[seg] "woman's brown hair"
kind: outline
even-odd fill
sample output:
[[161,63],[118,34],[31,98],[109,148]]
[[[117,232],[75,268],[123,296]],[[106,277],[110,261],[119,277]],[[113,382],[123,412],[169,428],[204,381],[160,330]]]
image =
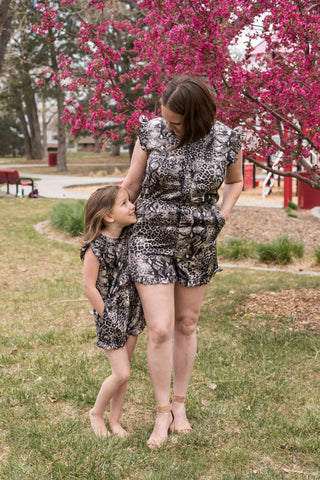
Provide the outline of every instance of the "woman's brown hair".
[[216,104],[212,94],[203,82],[196,78],[187,76],[178,76],[171,81],[163,93],[161,99],[161,103],[173,112],[183,116],[183,132],[175,149],[183,146],[190,142],[194,142],[208,135],[214,123],[216,114]]
[[85,207],[84,218],[84,234],[82,240],[83,246],[95,240],[99,235],[104,227],[103,219],[105,215],[110,213],[114,205],[117,196],[119,192],[123,187],[117,185],[115,186],[108,186],[97,189],[94,193],[92,193],[87,202]]

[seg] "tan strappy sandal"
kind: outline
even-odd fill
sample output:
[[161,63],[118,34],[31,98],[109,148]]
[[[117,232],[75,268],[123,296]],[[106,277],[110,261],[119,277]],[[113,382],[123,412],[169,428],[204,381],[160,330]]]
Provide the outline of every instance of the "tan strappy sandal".
[[[191,426],[181,429],[177,429],[175,426],[175,422],[173,417],[173,420],[170,426],[170,432],[172,433],[183,434],[187,434],[191,432],[192,430]],[[172,396],[172,400],[171,409],[173,404],[174,403],[186,403],[186,396],[177,395],[173,394]]]
[[[158,448],[166,442],[168,438],[168,437],[167,433],[164,438],[154,439],[150,437],[150,438],[147,442],[149,448],[154,449]],[[160,414],[171,414],[171,421],[169,425],[168,426],[168,432],[173,422],[173,414],[171,409],[171,405],[167,405],[169,406],[157,406],[156,408],[156,412],[157,416]]]

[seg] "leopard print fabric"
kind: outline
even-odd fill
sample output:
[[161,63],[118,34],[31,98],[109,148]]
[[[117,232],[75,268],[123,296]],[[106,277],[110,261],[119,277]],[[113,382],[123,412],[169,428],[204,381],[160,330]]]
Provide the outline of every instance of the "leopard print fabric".
[[94,241],[84,247],[81,252],[82,259],[88,247],[91,246],[93,252],[97,257],[99,261],[99,269],[96,286],[105,304],[102,318],[94,309],[95,322],[98,339],[97,346],[109,350],[117,349],[124,346],[129,336],[137,336],[144,330],[145,322],[142,307],[137,290],[129,275],[128,260],[128,244],[130,236],[131,228],[125,228],[118,239],[108,237],[102,234]]
[[156,118],[148,122],[144,117],[138,133],[142,149],[148,153],[148,159],[140,196],[136,204],[137,222],[133,228],[133,234],[130,244],[130,273],[135,282],[146,284],[170,283],[177,282],[185,286],[196,286],[207,284],[215,273],[221,270],[217,264],[216,238],[225,223],[225,219],[216,206],[219,197],[218,190],[224,180],[228,166],[236,161],[241,147],[240,133],[216,121],[209,135],[195,142],[178,149],[169,151],[177,143],[178,138],[173,131],[168,131],[164,118]]

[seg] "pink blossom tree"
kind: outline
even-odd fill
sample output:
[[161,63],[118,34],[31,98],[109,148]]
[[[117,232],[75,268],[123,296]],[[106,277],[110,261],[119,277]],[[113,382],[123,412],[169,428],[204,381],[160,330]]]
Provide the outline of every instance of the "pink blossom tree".
[[[245,139],[245,158],[279,175],[295,177],[320,190],[319,156],[320,152],[320,61],[319,57],[320,27],[320,4],[315,0],[290,0],[254,2],[250,0],[169,0],[105,1],[90,0],[91,9],[96,12],[95,20],[81,19],[78,40],[79,49],[83,52],[81,71],[76,57],[61,53],[58,79],[68,95],[64,118],[71,126],[72,134],[85,129],[95,134],[113,139],[118,138],[120,129],[125,127],[128,142],[133,142],[140,115],[153,116],[159,113],[159,98],[168,80],[179,73],[199,76],[212,86],[218,105],[218,119],[232,126],[242,125]],[[45,34],[48,29],[63,29],[63,21],[57,22],[51,1],[38,5],[43,12],[42,25],[37,26],[40,33]],[[81,0],[62,0],[59,8],[74,12],[81,4]],[[258,40],[265,43],[263,53],[253,59],[252,52]],[[260,163],[259,158],[280,158],[277,168]],[[110,32],[124,40],[121,44],[110,43]],[[241,38],[245,39],[242,43],[242,56],[234,55]],[[308,177],[299,175],[301,168],[309,173]],[[88,100],[86,107],[82,100],[85,95]]]

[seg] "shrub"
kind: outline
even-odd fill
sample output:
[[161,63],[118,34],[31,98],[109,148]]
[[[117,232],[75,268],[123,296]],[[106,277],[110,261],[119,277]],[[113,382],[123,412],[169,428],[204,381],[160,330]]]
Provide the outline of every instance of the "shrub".
[[316,259],[316,261],[319,265],[320,263],[320,247],[317,247],[314,251]]
[[86,204],[86,200],[76,200],[75,202],[71,203],[60,202],[53,206],[49,213],[49,217],[52,227],[61,231],[69,233],[72,236],[77,236],[83,233],[84,229],[84,209]]
[[293,256],[300,258],[303,256],[304,250],[304,246],[300,243],[290,239],[285,235],[280,235],[272,242],[265,244],[257,244],[256,248],[260,261],[267,263],[271,263],[272,262],[280,264],[287,264],[292,262]]
[[218,244],[218,253],[221,257],[232,260],[236,260],[254,257],[255,253],[255,245],[251,242],[249,242],[245,239],[234,238],[230,238],[227,242]]
[[298,205],[291,201],[288,201],[288,205],[285,209],[285,210],[289,217],[298,218],[296,214],[292,213],[292,210],[296,210],[297,211],[301,208]]
[[300,209],[299,205],[298,205],[295,203],[291,201],[288,201],[288,207],[294,210],[298,210]]

